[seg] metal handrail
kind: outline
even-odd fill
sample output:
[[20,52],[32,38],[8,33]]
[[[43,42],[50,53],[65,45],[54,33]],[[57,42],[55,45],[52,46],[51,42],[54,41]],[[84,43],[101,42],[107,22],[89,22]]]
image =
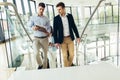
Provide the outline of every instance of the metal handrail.
[[9,2],[0,2],[0,5],[7,6],[12,6],[15,12],[15,14],[18,18],[22,26],[25,31],[25,32],[32,43],[33,41],[29,34],[24,26],[24,25],[18,13],[17,9],[15,5]]
[[91,15],[84,28],[81,34],[80,39],[81,39],[88,25],[94,14],[102,2],[102,1],[106,1],[104,0],[100,0],[96,7]]

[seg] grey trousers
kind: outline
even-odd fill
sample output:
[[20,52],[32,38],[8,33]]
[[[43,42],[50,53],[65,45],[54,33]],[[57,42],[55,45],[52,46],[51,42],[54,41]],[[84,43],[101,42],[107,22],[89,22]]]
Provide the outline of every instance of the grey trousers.
[[[35,36],[34,41],[33,41],[33,49],[35,54],[35,58],[36,58],[37,63],[40,66],[43,65],[43,68],[47,68],[47,51],[48,51],[48,38],[36,38]],[[43,51],[43,56],[41,56],[40,49],[42,48],[42,51]],[[43,57],[43,58],[42,58]]]

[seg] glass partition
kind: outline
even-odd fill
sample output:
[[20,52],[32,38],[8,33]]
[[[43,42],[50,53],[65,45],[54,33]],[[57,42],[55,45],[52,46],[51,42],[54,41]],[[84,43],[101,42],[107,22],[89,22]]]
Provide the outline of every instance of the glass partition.
[[[0,13],[1,17],[0,24],[2,28],[5,39],[5,43],[3,45],[4,48],[3,49],[1,52],[2,54],[2,52],[7,55],[6,56],[7,63],[9,68],[14,67],[20,67],[22,65],[24,57],[27,54],[28,55],[32,53],[33,52],[30,52],[32,42],[30,40],[24,29],[21,24],[21,23],[16,14],[16,13],[8,9],[3,7],[2,5],[1,7],[1,15]],[[23,66],[27,68],[29,67]]]
[[[81,44],[80,49],[82,46],[82,49],[78,52],[82,52],[79,54],[84,55],[84,64],[88,64],[97,63],[101,61],[105,61],[111,63],[111,64],[115,63],[116,64],[120,64],[119,57],[120,54],[119,53],[120,49],[118,45],[120,44],[118,41],[119,37],[120,37],[119,34],[119,27],[117,23],[112,23],[113,21],[112,22],[113,17],[112,8],[111,6],[102,7],[101,5],[97,10],[98,10],[98,14],[99,14],[98,18],[95,18],[95,16],[97,17],[96,15],[97,11],[96,11],[94,15],[90,21],[81,39]],[[115,13],[116,15],[116,22],[117,22],[118,18],[119,18],[117,13]],[[118,11],[113,7],[113,11],[116,12]],[[94,21],[97,21],[95,24]],[[116,5],[116,9],[118,8]],[[114,18],[115,20],[115,15]],[[92,20],[92,25],[91,23]],[[89,9],[88,7],[87,9]],[[86,12],[87,14],[87,11]],[[83,53],[85,54],[82,54]]]

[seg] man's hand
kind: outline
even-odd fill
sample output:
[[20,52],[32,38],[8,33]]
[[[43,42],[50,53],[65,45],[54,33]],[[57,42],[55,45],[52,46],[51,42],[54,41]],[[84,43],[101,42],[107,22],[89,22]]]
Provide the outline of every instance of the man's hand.
[[79,45],[80,42],[80,38],[77,38],[76,40]]
[[33,26],[33,30],[37,31],[38,30],[43,32],[47,34],[46,35],[50,36],[48,35],[51,33],[47,32],[47,30],[46,29],[40,26],[36,25],[37,26]]
[[60,47],[60,44],[59,43],[55,43],[55,47],[58,48]]
[[40,26],[36,25],[37,28],[38,26],[38,30],[43,32],[47,33],[47,30],[44,28]]
[[32,29],[36,31],[40,29],[39,28],[35,26],[33,26]]

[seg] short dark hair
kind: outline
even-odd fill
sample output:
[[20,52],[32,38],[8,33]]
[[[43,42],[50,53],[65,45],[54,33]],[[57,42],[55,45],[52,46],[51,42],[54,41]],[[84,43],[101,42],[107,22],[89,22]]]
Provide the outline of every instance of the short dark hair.
[[41,7],[45,8],[45,3],[41,2],[38,4],[38,8],[40,5]]
[[60,7],[65,8],[65,4],[63,2],[59,2],[56,6],[57,7],[62,6]]

